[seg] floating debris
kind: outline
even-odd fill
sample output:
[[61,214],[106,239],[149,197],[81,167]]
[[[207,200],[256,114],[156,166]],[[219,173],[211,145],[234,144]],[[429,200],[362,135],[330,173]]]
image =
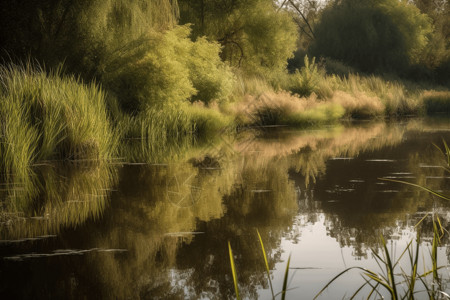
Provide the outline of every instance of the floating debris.
[[368,159],[365,161],[370,162],[395,162],[398,160],[386,159]]
[[111,253],[120,252],[120,253],[129,251],[126,249],[111,249],[95,248],[90,249],[79,250],[75,249],[59,249],[55,250],[51,253],[32,253],[17,255],[16,256],[4,257],[5,260],[18,261],[22,261],[26,259],[44,258],[61,256],[65,256],[84,255],[85,253],[102,252],[113,252]]
[[165,233],[164,236],[177,237],[192,235],[204,234],[206,232],[173,232],[171,233]]
[[58,236],[56,235],[44,235],[46,236],[41,236],[30,238],[26,238],[10,240],[0,240],[0,244],[14,244],[16,243],[31,242],[45,239],[54,238]]
[[331,158],[327,159],[329,160],[352,160],[355,158],[351,157],[333,157]]
[[422,164],[423,163],[419,164],[419,167],[422,168],[444,168],[443,166],[437,165],[432,165]]
[[251,190],[252,193],[265,193],[272,192],[272,190],[260,189],[256,190]]

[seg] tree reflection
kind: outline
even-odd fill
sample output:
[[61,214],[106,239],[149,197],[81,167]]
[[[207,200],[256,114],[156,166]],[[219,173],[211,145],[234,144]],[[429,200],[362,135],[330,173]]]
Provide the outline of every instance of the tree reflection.
[[[436,189],[449,190],[449,180],[442,169],[429,167],[440,164],[442,158],[430,142],[440,142],[441,133],[421,135],[422,124],[409,122],[396,127],[382,122],[348,127],[343,126],[315,131],[268,131],[260,138],[232,143],[225,141],[207,149],[198,149],[186,154],[184,162],[154,165],[132,164],[115,168],[97,165],[61,169],[49,166],[40,168],[29,192],[16,193],[10,188],[6,193],[4,204],[17,197],[21,216],[45,216],[41,219],[14,220],[0,228],[2,240],[53,234],[59,235],[51,241],[0,248],[3,257],[32,251],[54,254],[56,250],[79,249],[90,251],[82,255],[24,259],[20,262],[8,259],[2,261],[0,294],[24,297],[28,295],[49,296],[56,298],[196,298],[225,299],[234,297],[227,245],[229,240],[235,254],[241,295],[245,298],[257,298],[260,287],[268,288],[264,265],[255,229],[261,233],[272,270],[282,255],[282,237],[298,243],[303,237],[296,231],[296,218],[310,224],[323,219],[328,233],[342,245],[352,247],[354,257],[366,257],[369,248],[377,247],[379,234],[392,238],[403,228],[410,228],[428,212],[439,212],[446,227],[449,221],[446,204],[436,202],[426,194],[395,183],[378,181],[378,177],[397,176],[415,176],[407,180]],[[421,230],[425,238],[433,233],[429,221],[425,220]],[[373,158],[390,160],[378,161]]]

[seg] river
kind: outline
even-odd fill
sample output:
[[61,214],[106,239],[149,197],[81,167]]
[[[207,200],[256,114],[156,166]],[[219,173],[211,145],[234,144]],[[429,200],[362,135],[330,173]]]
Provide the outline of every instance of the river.
[[[358,122],[311,130],[297,130],[285,127],[250,130],[236,136],[218,136],[173,158],[160,158],[148,163],[119,160],[110,163],[86,162],[46,162],[34,167],[29,179],[0,184],[0,299],[227,299],[235,296],[229,259],[228,240],[233,250],[241,298],[270,299],[271,293],[256,229],[264,242],[275,293],[281,291],[288,257],[291,255],[287,299],[312,299],[335,275],[349,267],[358,266],[381,272],[373,253],[381,254],[381,235],[386,239],[386,246],[393,258],[397,258],[420,231],[420,273],[429,267],[429,251],[433,239],[432,215],[438,216],[443,228],[450,229],[450,204],[416,187],[381,179],[408,181],[450,196],[450,173],[445,171],[446,159],[436,146],[443,148],[443,139],[450,143],[450,119],[414,119],[394,122]],[[361,270],[350,271],[330,285],[318,299],[347,299],[364,283]],[[450,238],[445,233],[438,248],[438,263],[443,280],[441,290],[450,294],[449,269]],[[428,299],[426,292],[419,292],[417,299]],[[367,288],[361,291],[361,297],[371,291]],[[379,287],[380,294],[388,295]]]

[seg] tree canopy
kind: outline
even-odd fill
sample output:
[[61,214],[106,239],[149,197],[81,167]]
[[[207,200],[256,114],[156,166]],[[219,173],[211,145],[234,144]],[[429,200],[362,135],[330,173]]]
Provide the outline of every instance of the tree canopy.
[[382,70],[393,71],[402,71],[414,64],[419,62],[421,53],[426,46],[432,30],[430,18],[426,15],[421,13],[417,7],[405,1],[391,0],[342,0],[331,3],[323,10],[320,21],[315,28],[316,38],[312,47],[314,54],[341,60],[361,70],[370,72]]
[[9,56],[22,60],[28,56],[50,66],[54,66],[62,62],[72,71],[89,77],[95,73],[98,66],[109,54],[154,28],[167,29],[176,24],[178,17],[178,7],[176,1],[156,0],[141,1],[135,0],[58,0],[31,1],[1,0],[0,5],[0,38],[3,50],[0,56]]
[[272,0],[238,0],[234,1],[226,0],[213,1],[209,0],[194,1],[184,0],[179,0],[180,12],[180,24],[192,23],[194,36],[205,36],[220,43],[223,48],[221,56],[233,66],[241,67],[248,71],[266,73],[285,68],[287,60],[292,54],[296,47],[297,29],[290,15],[276,6]]

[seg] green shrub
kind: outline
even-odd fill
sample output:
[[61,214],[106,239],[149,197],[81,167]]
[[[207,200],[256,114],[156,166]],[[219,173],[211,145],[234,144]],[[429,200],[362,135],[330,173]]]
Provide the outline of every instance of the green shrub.
[[102,80],[106,87],[115,93],[124,111],[136,114],[145,110],[149,107],[168,104],[177,105],[184,101],[191,100],[199,100],[208,103],[214,99],[225,100],[232,91],[234,78],[231,72],[220,60],[219,55],[220,47],[201,38],[194,42],[189,39],[190,30],[188,26],[178,26],[164,33],[152,32],[141,38],[125,46],[114,54],[111,61],[107,62]]
[[190,42],[187,38],[188,28],[184,27],[179,27],[165,33],[151,32],[145,36],[125,46],[113,55],[111,61],[107,62],[102,80],[106,88],[116,94],[122,109],[126,112],[136,114],[145,110],[149,107],[169,103],[179,103],[191,97],[196,91],[189,79],[189,71],[186,65],[182,60],[188,57]]
[[191,42],[189,54],[187,58],[187,65],[190,73],[189,77],[193,85],[197,92],[191,99],[191,101],[201,101],[207,104],[213,100],[223,101],[227,99],[233,90],[235,78],[229,67],[221,61],[219,54],[221,49],[219,43],[209,42],[203,36],[192,43]]

